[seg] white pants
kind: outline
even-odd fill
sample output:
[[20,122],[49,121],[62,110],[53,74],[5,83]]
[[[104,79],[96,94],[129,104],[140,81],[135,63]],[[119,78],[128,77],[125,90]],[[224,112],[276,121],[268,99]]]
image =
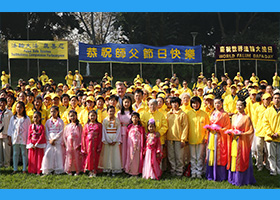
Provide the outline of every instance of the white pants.
[[256,144],[257,152],[256,165],[258,169],[259,169],[263,168],[264,154],[264,152],[267,152],[267,144],[264,140],[264,137],[260,137],[256,136]]
[[5,167],[9,167],[10,166],[11,154],[11,146],[8,145],[8,138],[1,138],[0,141],[0,167],[5,166]]
[[171,173],[175,173],[178,175],[183,175],[183,171],[184,163],[183,164],[184,158],[183,160],[184,154],[184,148],[181,148],[181,142],[179,141],[167,141],[167,145],[168,159],[170,163],[171,167]]
[[268,159],[270,167],[270,172],[273,174],[280,174],[280,143],[278,142],[267,142],[268,154]]
[[191,170],[192,176],[193,174],[202,175],[204,167],[205,153],[205,144],[196,144],[194,145],[190,144],[189,146],[190,150],[190,154]]

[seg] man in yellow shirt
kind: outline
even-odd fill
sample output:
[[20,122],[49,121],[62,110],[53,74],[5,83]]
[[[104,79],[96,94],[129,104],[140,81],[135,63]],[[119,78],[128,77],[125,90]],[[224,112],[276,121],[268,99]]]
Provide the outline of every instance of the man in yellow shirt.
[[186,113],[181,110],[179,106],[181,105],[181,100],[177,97],[173,97],[171,100],[171,104],[172,108],[167,114],[168,129],[167,134],[167,145],[168,159],[170,163],[171,167],[171,175],[183,176],[184,160],[184,148],[188,138],[188,121]]
[[93,110],[95,105],[95,101],[93,97],[94,96],[88,96],[86,100],[86,107],[81,111],[79,116],[78,117],[79,120],[82,126],[83,126],[87,123],[88,119],[88,113],[92,110]]
[[192,89],[201,87],[203,89],[205,86],[202,80],[203,80],[204,77],[201,75],[197,77],[199,78],[198,79],[196,83],[194,84]]
[[212,73],[212,77],[211,78],[212,82],[214,82],[218,83],[218,79],[219,78],[215,77],[215,73]]
[[251,75],[250,81],[252,81],[254,83],[258,83],[259,82],[259,78],[254,74],[256,73],[252,73],[252,77]]
[[192,95],[193,97],[193,93],[189,87],[188,89],[188,82],[185,80],[183,80],[182,84],[183,86],[184,87],[179,90],[180,95],[181,94],[185,93],[189,93],[191,97]]
[[74,75],[73,77],[71,70],[70,72],[69,70],[68,75],[65,76],[66,84],[67,84],[70,89],[73,83],[74,77]]
[[[262,96],[262,98],[263,104],[257,107],[253,116],[252,120],[255,125],[256,123],[256,132],[255,130],[256,141],[257,153],[256,164],[258,171],[262,171],[263,167],[264,167],[263,163],[264,159],[264,150],[268,148],[265,147],[267,146],[265,140],[264,142],[265,133],[263,123],[263,119],[264,113],[271,105],[272,96],[270,94],[266,93]],[[269,166],[268,162],[265,163]],[[266,162],[267,160],[267,159],[265,160]]]
[[6,74],[5,71],[2,71],[1,81],[2,83],[2,87],[3,89],[6,84],[7,84],[10,77],[10,74]]
[[110,77],[107,72],[106,72],[102,80],[107,79],[107,81],[111,82],[113,79],[113,77]]
[[42,71],[42,75],[39,77],[38,78],[39,81],[41,81],[43,86],[48,82],[49,78],[46,74],[46,72],[44,71]]
[[82,75],[80,74],[78,70],[75,70],[74,79],[75,80],[77,81],[77,86],[80,87],[82,83],[83,79]]
[[66,110],[61,118],[66,126],[70,121],[69,120],[69,119],[68,115],[70,110],[75,110],[77,113],[79,117],[80,111],[81,113],[81,109],[78,105],[78,99],[77,97],[73,95],[73,96],[70,97],[70,104],[67,110]]
[[99,95],[96,98],[96,108],[97,118],[98,122],[103,123],[103,121],[108,115],[107,110],[105,106],[105,100],[103,96]]
[[244,80],[240,73],[241,72],[237,72],[237,76],[234,77],[234,79],[238,79],[240,81],[238,82],[243,82]]
[[202,178],[203,169],[204,165],[203,165],[205,158],[205,146],[208,134],[206,129],[202,128],[206,125],[210,123],[209,117],[207,113],[200,109],[201,103],[201,99],[196,96],[191,99],[191,104],[192,110],[187,113],[188,125],[188,139],[190,151],[191,159],[190,157],[191,164],[191,168],[192,178]]
[[275,93],[273,96],[273,103],[274,105],[267,109],[264,113],[263,120],[263,125],[266,133],[265,140],[266,141],[268,141],[267,145],[268,151],[268,159],[270,167],[270,175],[274,176],[278,174],[279,176],[280,172],[280,121],[280,93]]
[[276,71],[275,74],[273,77],[273,81],[272,86],[275,88],[273,89],[279,88],[279,84],[280,78],[277,73]]
[[226,96],[224,100],[223,106],[224,110],[228,113],[230,117],[234,114],[237,113],[236,104],[238,99],[236,91],[237,91],[237,88],[235,84],[234,84],[230,86],[231,90],[231,94]]

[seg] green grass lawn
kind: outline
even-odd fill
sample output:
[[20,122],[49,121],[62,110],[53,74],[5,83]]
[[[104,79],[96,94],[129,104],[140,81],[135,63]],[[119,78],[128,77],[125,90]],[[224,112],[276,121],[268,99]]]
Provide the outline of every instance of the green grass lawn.
[[31,174],[26,174],[18,173],[12,176],[11,174],[13,170],[10,166],[9,168],[0,168],[0,188],[3,189],[236,189],[240,188],[245,189],[269,189],[280,188],[280,176],[270,176],[268,171],[257,172],[255,167],[254,170],[254,175],[257,181],[256,185],[238,187],[232,185],[226,181],[220,182],[209,181],[205,179],[193,179],[185,177],[177,178],[179,177],[173,177],[167,173],[163,174],[161,180],[148,180],[137,177],[130,177],[125,174],[116,175],[116,177],[109,177],[105,174],[98,175],[96,178],[90,178],[85,174],[77,176],[61,175],[38,176]]

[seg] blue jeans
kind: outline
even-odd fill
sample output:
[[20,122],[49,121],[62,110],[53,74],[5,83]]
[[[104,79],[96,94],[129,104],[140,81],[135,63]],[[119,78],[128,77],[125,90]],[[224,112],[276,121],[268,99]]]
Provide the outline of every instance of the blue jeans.
[[14,171],[17,171],[18,169],[18,163],[20,151],[21,151],[22,157],[23,167],[23,171],[26,171],[27,161],[27,152],[26,145],[20,144],[14,144],[13,147],[13,163]]

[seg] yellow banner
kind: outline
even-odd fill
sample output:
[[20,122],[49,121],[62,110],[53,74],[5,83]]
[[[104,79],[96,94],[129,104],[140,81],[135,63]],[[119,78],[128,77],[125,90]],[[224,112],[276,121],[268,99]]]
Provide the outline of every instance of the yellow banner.
[[67,60],[68,58],[68,42],[66,41],[35,41],[29,40],[31,41],[8,40],[8,55],[10,59],[48,59]]

